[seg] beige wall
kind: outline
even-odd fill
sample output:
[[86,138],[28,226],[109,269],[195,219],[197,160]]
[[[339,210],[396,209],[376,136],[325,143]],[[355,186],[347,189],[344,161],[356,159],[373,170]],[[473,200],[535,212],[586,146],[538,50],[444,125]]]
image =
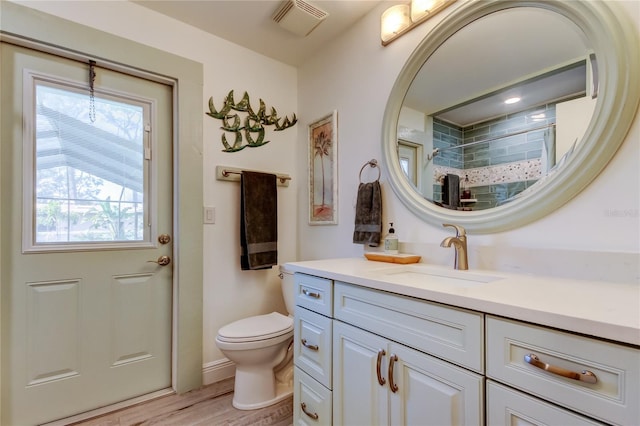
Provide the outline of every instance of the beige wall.
[[[218,106],[229,90],[234,89],[237,97],[247,90],[255,103],[260,97],[283,114],[296,112],[300,120],[294,128],[275,134],[267,146],[232,154],[221,153],[219,122],[208,118],[204,119],[204,204],[216,208],[216,224],[204,226],[204,366],[213,370],[225,360],[213,341],[218,327],[241,317],[283,309],[276,270],[241,272],[239,266],[239,184],[214,180],[215,165],[225,165],[286,173],[293,177],[290,188],[279,188],[279,262],[335,257],[362,256],[363,247],[352,243],[353,222],[359,169],[371,158],[382,160],[381,140],[382,120],[387,98],[396,77],[414,48],[442,16],[438,16],[385,48],[379,42],[379,17],[384,5],[367,15],[338,40],[330,44],[297,69],[270,59],[129,2],[22,2],[22,4],[201,62],[204,66],[203,115],[210,95]],[[552,215],[522,228],[497,234],[470,237],[471,267],[485,266],[518,269],[531,273],[552,272],[547,262],[555,262],[559,275],[563,267],[555,254],[562,252],[575,264],[585,263],[585,270],[603,275],[611,268],[610,259],[632,259],[624,273],[638,269],[640,184],[638,175],[640,151],[640,118],[636,118],[631,131],[622,147],[609,166],[587,190]],[[338,110],[339,224],[335,226],[308,226],[307,154],[307,125],[334,110]],[[393,221],[397,234],[406,247],[422,253],[430,262],[447,263],[453,254],[437,246],[449,232],[424,223],[407,210],[391,190],[383,168],[384,221]],[[624,4],[639,25],[640,3],[628,2]],[[541,260],[533,261],[529,253],[538,253]],[[475,253],[489,254],[481,260]],[[554,253],[547,261],[544,253]]]
[[[204,368],[214,371],[224,358],[215,345],[215,335],[222,325],[247,316],[278,310],[284,312],[277,269],[262,271],[241,271],[239,264],[239,183],[215,180],[215,166],[221,165],[291,174],[292,178],[289,188],[278,188],[279,262],[296,260],[295,231],[297,189],[306,182],[306,175],[296,174],[295,161],[298,146],[296,128],[304,124],[276,133],[267,131],[267,139],[272,142],[262,147],[233,153],[222,153],[220,121],[205,116],[203,129],[204,205],[215,207],[215,224],[203,225],[204,244],[203,329]],[[202,94],[202,115],[207,107],[209,99],[212,95],[218,109],[228,92],[234,90],[237,101],[247,90],[256,109],[261,98],[281,114],[297,113],[297,69],[270,59],[130,2],[110,1],[49,1],[41,2],[27,1],[18,3],[185,57],[204,64],[204,90]],[[205,382],[216,379],[215,370],[211,377],[205,377]]]
[[[396,77],[418,43],[445,15],[438,15],[384,48],[379,41],[379,17],[386,5],[382,4],[376,11],[368,15],[339,40],[320,52],[299,68],[300,94],[299,108],[301,117],[315,117],[335,108],[339,115],[339,180],[340,224],[335,227],[308,227],[305,222],[306,192],[299,199],[299,250],[301,259],[362,256],[363,247],[351,243],[359,169],[370,158],[382,159],[381,140],[381,125],[387,99]],[[562,269],[568,269],[567,274],[579,274],[581,268],[588,272],[588,276],[615,274],[617,265],[610,264],[611,260],[620,261],[625,271],[623,279],[637,280],[639,276],[638,255],[640,248],[640,177],[639,173],[640,145],[640,119],[637,115],[624,143],[610,164],[590,186],[578,196],[549,216],[521,228],[491,235],[472,235],[469,239],[471,267],[496,267],[533,273],[563,273]],[[444,263],[452,262],[452,253],[438,244],[450,231],[424,223],[405,208],[393,192],[383,170],[382,184],[384,222],[392,222],[400,241],[429,262]],[[635,21],[637,29],[640,24],[640,2],[629,1],[622,4]],[[306,152],[299,152],[298,164],[304,168]],[[570,264],[561,265],[563,253]],[[299,138],[303,136],[303,128],[298,128]],[[452,7],[458,7],[465,2],[458,2]]]

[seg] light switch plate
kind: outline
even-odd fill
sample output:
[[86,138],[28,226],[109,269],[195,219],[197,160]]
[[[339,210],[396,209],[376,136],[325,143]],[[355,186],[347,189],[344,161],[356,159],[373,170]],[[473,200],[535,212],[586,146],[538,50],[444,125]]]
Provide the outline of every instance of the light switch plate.
[[215,224],[215,207],[205,206],[204,209],[204,215],[203,213],[204,220],[204,224]]

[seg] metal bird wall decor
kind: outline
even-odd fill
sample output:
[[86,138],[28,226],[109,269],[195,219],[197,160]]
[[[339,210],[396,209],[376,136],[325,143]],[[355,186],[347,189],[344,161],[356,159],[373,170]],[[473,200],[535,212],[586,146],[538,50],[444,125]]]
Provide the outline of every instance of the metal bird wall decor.
[[[234,100],[234,93],[232,89],[225,98],[221,110],[217,112],[213,102],[213,96],[209,100],[209,111],[205,114],[211,117],[222,120],[222,124],[221,128],[226,132],[233,132],[235,139],[232,145],[228,142],[225,133],[222,134],[222,143],[224,147],[223,152],[236,152],[248,147],[258,147],[267,144],[269,140],[264,140],[265,136],[265,126],[275,125],[275,131],[281,131],[293,126],[297,123],[297,118],[295,112],[290,120],[286,115],[284,118],[279,117],[276,109],[272,107],[270,114],[266,114],[266,105],[262,99],[259,100],[259,110],[255,113],[251,107],[248,93],[246,91],[240,101],[236,103]],[[246,116],[243,121],[240,116],[237,112],[247,112]],[[243,144],[243,132],[246,139],[246,144]],[[254,140],[253,134],[257,134]]]

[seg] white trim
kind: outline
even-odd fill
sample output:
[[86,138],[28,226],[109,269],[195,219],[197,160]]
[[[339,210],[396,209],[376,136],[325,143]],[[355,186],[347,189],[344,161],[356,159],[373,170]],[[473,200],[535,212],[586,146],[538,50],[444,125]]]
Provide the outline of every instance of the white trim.
[[64,47],[56,46],[42,40],[38,40],[26,38],[19,35],[2,32],[2,40],[6,42],[37,51],[50,54],[68,59],[86,63],[90,60],[96,61],[96,66],[114,71],[121,72],[130,75],[160,83],[168,85],[176,85],[176,79],[152,72],[143,70],[132,66],[116,62],[115,61],[69,49]]
[[206,386],[235,376],[235,364],[226,358],[207,363],[203,365],[203,385]]

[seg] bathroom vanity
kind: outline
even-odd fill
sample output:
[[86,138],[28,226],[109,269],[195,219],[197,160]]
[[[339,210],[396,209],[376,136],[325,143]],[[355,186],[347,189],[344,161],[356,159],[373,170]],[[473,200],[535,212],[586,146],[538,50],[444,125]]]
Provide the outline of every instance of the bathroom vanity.
[[455,425],[560,424],[640,424],[640,287],[636,284],[618,284],[535,277],[490,271],[459,271],[423,264],[399,265],[356,259],[333,259],[286,264],[295,273],[294,388],[294,424],[316,425]]

